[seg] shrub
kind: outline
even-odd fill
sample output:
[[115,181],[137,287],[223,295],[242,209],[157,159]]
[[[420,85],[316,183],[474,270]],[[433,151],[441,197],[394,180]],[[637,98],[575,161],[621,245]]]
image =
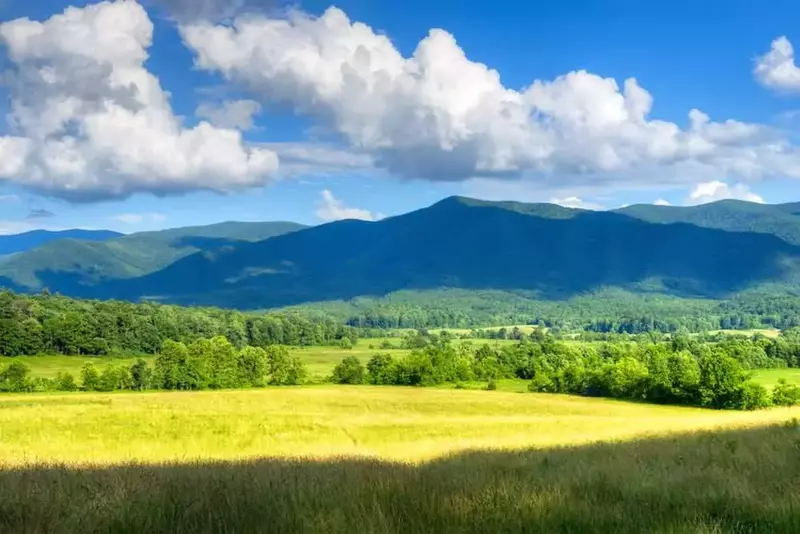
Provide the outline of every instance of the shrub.
[[365,367],[356,356],[347,356],[334,368],[332,377],[333,383],[344,384],[363,384],[365,377]]
[[54,386],[57,391],[77,391],[78,386],[73,375],[67,372],[59,372],[56,376],[54,382]]
[[397,371],[398,371],[396,363],[392,356],[388,354],[376,354],[371,358],[367,364],[367,379],[370,384],[381,385],[388,385],[397,384],[398,380]]
[[766,408],[772,404],[767,389],[763,386],[749,380],[742,385],[740,393],[740,400],[736,408],[746,410],[754,410]]
[[492,378],[488,381],[487,385],[486,390],[491,391],[493,391],[497,389],[497,385],[495,380],[496,379]]
[[0,391],[5,392],[27,392],[33,390],[33,382],[30,376],[30,368],[23,363],[14,361],[6,369],[0,372]]
[[795,384],[788,384],[785,379],[779,379],[777,385],[774,387],[772,395],[772,401],[775,406],[792,406],[800,404],[800,388]]

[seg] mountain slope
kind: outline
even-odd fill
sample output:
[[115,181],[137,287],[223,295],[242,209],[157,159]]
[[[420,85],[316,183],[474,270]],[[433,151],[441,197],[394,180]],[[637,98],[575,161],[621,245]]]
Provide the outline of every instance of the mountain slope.
[[681,222],[703,227],[742,232],[754,232],[775,235],[794,245],[800,245],[800,203],[772,205],[733,200],[723,200],[703,205],[689,207],[675,206],[633,205],[616,211],[648,222],[669,224]]
[[227,222],[206,226],[188,227],[133,234],[102,242],[68,239],[50,242],[29,251],[15,255],[0,264],[0,283],[19,289],[37,289],[45,287],[68,294],[78,292],[80,287],[95,284],[104,280],[124,279],[146,275],[165,267],[178,259],[203,250],[212,250],[232,246],[249,241],[258,241],[304,228],[299,224],[287,222]]
[[545,205],[483,202],[453,196],[426,209],[376,222],[340,221],[253,243],[246,243],[224,250],[197,253],[177,261],[161,271],[128,281],[111,281],[91,290],[88,296],[134,298],[146,297],[181,303],[208,304],[247,308],[270,307],[367,295],[383,295],[402,289],[432,289],[446,287],[470,289],[522,289],[537,292],[542,298],[564,298],[602,287],[618,287],[687,296],[721,296],[766,282],[797,283],[800,249],[773,235],[718,230],[687,224],[654,224],[622,213],[582,211]]
[[89,241],[104,241],[123,236],[123,234],[108,230],[94,230],[72,229],[60,231],[36,230],[14,235],[0,235],[0,256],[24,252],[49,242],[64,239],[79,239]]

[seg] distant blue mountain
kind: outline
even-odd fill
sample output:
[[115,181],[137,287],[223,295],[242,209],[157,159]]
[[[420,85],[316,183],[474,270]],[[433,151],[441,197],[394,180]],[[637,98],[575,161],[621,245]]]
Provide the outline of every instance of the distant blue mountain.
[[76,239],[92,241],[104,241],[125,235],[117,232],[106,230],[94,230],[73,229],[60,231],[36,230],[14,235],[0,235],[0,255],[6,255],[24,252],[46,243],[57,240],[64,239]]

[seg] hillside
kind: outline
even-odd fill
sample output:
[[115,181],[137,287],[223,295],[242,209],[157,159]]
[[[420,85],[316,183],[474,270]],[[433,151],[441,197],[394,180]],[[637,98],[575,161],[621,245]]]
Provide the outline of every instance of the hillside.
[[702,227],[741,232],[754,232],[774,235],[794,245],[800,245],[800,203],[772,205],[733,200],[724,200],[708,204],[689,207],[675,206],[635,205],[620,209],[615,212],[655,223],[687,223]]
[[690,224],[655,224],[622,213],[573,210],[538,204],[494,203],[451,197],[425,209],[376,222],[340,221],[254,243],[244,243],[231,248],[192,254],[155,273],[131,280],[110,281],[86,292],[88,296],[136,299],[144,297],[182,303],[220,305],[245,308],[273,307],[326,300],[344,300],[366,295],[382,296],[399,290],[428,290],[446,287],[474,290],[525,290],[542,299],[563,299],[606,287],[683,296],[719,298],[764,283],[793,284],[798,281],[799,248],[774,235],[706,228]]
[[0,235],[0,256],[2,256],[24,252],[49,242],[66,239],[78,239],[88,241],[104,241],[123,236],[123,234],[108,230],[95,230],[72,229],[59,231],[37,230],[14,235]]
[[180,258],[202,251],[211,250],[232,246],[249,241],[258,241],[304,228],[301,224],[286,222],[225,222],[207,226],[187,227],[132,234],[101,242],[73,239],[64,239],[46,243],[36,248],[9,258],[0,264],[0,284],[17,289],[35,290],[45,287],[68,294],[79,292],[81,287],[95,284],[103,280],[126,279],[145,275],[163,268]]

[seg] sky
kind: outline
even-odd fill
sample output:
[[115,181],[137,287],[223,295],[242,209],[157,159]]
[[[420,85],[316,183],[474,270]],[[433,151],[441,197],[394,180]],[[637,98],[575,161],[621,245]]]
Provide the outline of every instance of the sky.
[[422,208],[450,195],[559,204],[590,209],[612,209],[635,203],[694,205],[727,198],[773,203],[800,201],[800,69],[792,45],[800,46],[800,4],[792,0],[773,0],[768,8],[750,0],[692,0],[426,1],[343,0],[334,5],[316,0],[121,0],[102,2],[50,0],[0,0],[0,161],[0,233],[17,233],[37,228],[108,228],[126,233],[231,220],[287,220],[313,225],[344,218],[378,219]]

